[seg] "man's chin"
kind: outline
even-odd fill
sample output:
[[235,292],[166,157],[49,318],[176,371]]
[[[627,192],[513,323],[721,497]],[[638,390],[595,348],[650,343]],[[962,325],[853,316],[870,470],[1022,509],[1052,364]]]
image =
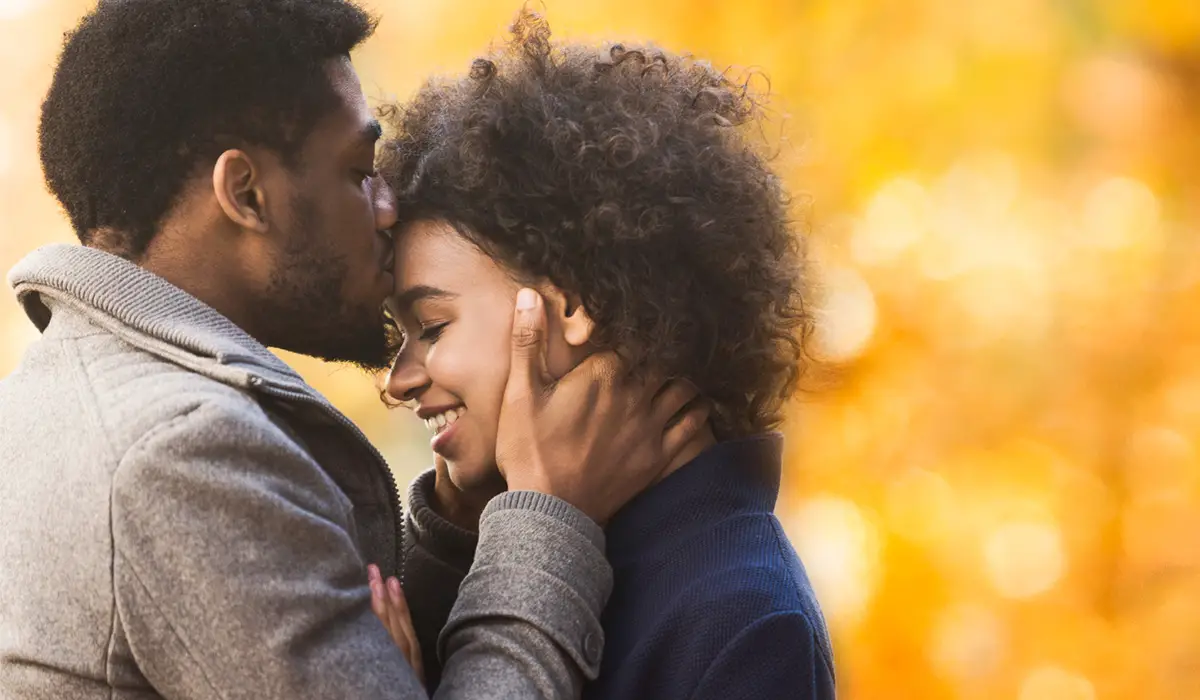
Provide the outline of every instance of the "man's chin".
[[319,342],[311,342],[301,343],[287,350],[330,362],[354,365],[366,372],[374,374],[387,369],[389,360],[389,349],[383,325],[379,323],[370,334],[361,329],[356,333],[346,329],[327,331]]

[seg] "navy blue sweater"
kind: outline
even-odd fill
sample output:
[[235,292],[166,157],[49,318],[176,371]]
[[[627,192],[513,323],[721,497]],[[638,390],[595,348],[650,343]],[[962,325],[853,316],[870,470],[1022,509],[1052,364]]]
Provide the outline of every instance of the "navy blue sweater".
[[600,677],[585,688],[584,700],[825,700],[834,698],[832,655],[826,626],[803,567],[773,512],[779,489],[782,437],[776,434],[717,444],[632,501],[612,520],[607,531],[608,555],[614,569],[614,590],[601,619],[607,636]]

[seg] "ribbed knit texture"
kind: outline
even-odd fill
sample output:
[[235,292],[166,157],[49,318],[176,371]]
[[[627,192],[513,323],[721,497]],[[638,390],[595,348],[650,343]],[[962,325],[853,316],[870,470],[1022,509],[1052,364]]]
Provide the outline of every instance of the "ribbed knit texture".
[[605,534],[598,525],[581,511],[565,501],[547,494],[533,491],[508,491],[498,495],[487,504],[481,516],[481,523],[497,512],[512,509],[521,509],[539,512],[570,525],[599,549],[604,550]]
[[[604,557],[605,538],[602,530],[579,510],[560,499],[542,493],[520,491],[503,493],[492,499],[481,515],[479,537],[474,563],[459,589],[459,598],[440,637],[441,658],[447,658],[446,647],[449,636],[459,626],[479,618],[521,614],[530,619],[567,653],[590,680],[597,675],[604,641],[597,614],[609,596],[612,584],[611,571]],[[488,592],[486,608],[475,604],[485,588]]]
[[149,338],[214,359],[223,364],[250,363],[260,373],[266,370],[282,379],[300,383],[300,377],[266,348],[214,309],[160,277],[122,258],[94,249],[76,245],[56,244],[36,249],[9,271],[8,281],[41,329],[45,324],[29,306],[39,303],[38,293],[45,291],[88,310],[95,321],[100,314],[110,317],[122,327],[139,331]]
[[718,444],[638,497],[616,516],[607,530],[607,552],[614,569],[614,589],[601,620],[607,637],[600,677],[585,688],[585,700],[728,700],[736,698],[759,700],[826,700],[834,697],[832,654],[826,626],[803,567],[772,512],[778,494],[782,441],[779,435],[764,436]]

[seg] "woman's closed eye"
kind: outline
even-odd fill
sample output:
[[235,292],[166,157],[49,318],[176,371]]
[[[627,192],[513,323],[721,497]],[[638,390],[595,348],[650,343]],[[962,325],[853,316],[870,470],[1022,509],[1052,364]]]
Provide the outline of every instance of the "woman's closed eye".
[[422,330],[419,337],[421,341],[431,343],[436,342],[444,330],[449,325],[448,321],[427,326],[422,326]]

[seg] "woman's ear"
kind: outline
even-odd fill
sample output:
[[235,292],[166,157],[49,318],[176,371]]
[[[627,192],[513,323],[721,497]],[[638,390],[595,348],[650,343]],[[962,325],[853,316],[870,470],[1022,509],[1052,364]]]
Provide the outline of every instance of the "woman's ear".
[[538,290],[544,298],[552,324],[561,326],[564,340],[573,347],[582,347],[590,341],[594,330],[594,322],[576,295],[569,295],[553,285],[547,284],[542,286]]

